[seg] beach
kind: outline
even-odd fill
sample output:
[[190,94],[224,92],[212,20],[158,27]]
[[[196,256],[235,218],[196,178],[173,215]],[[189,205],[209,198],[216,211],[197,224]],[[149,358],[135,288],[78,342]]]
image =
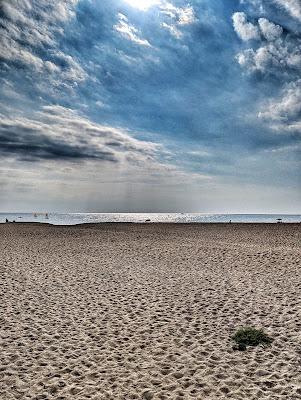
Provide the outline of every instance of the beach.
[[[0,399],[46,400],[89,399],[121,400],[138,399],[144,400],[233,399],[249,400],[266,399],[301,400],[301,224],[96,224],[76,226],[53,226],[45,224],[0,224],[0,303],[1,313],[0,336]],[[246,326],[261,328],[274,340],[270,346],[249,347],[244,351],[234,350],[232,338],[237,329]]]

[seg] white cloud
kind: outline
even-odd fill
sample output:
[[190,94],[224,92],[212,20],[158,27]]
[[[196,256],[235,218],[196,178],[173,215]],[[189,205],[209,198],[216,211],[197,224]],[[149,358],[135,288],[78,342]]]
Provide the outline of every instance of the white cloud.
[[272,41],[277,39],[281,36],[283,32],[283,28],[282,27],[271,22],[268,19],[264,18],[260,18],[258,21],[259,26],[261,31],[263,35],[268,41]]
[[272,46],[264,46],[254,51],[253,49],[247,49],[239,53],[236,57],[237,60],[240,65],[245,68],[248,72],[252,72],[259,71],[263,73],[270,70],[274,67],[278,68],[279,64],[279,60],[277,56],[277,50]]
[[67,80],[73,82],[79,82],[83,81],[87,78],[87,74],[86,73],[81,66],[77,63],[73,57],[62,52],[57,50],[52,53],[50,53],[53,58],[57,63],[59,61],[64,63],[65,65],[64,69],[60,68],[61,72],[60,78],[65,81]]
[[139,38],[138,33],[139,33],[137,29],[132,25],[128,23],[128,20],[126,16],[120,13],[118,15],[119,18],[119,22],[114,27],[115,30],[121,34],[121,36],[122,36],[128,40],[129,40],[136,44],[143,46],[151,47],[151,44],[145,39],[143,39]]
[[301,4],[300,0],[274,0],[275,4],[276,3],[284,9],[293,17],[301,21]]
[[102,108],[106,107],[105,103],[103,101],[99,100],[98,101],[97,100],[95,104],[100,108]]
[[54,2],[50,0],[29,1],[9,0],[2,0],[1,6],[3,14],[6,18],[3,22],[3,26],[10,34],[14,33],[14,39],[19,40],[22,38],[23,43],[35,46],[41,46],[46,43],[51,44],[55,43],[54,34],[59,32],[60,30],[58,23],[66,21],[74,16],[74,7],[79,0],[65,0],[67,1],[58,0]]
[[[294,18],[300,21],[301,21],[301,4],[300,0],[271,0],[274,4],[278,5],[281,9],[286,11],[288,13]],[[264,0],[240,0],[240,3],[245,5],[249,5],[253,11],[257,11],[261,13],[262,14],[264,14],[265,10],[265,3],[268,3]]]
[[235,30],[238,35],[243,41],[247,41],[256,39],[260,39],[260,35],[258,27],[247,21],[246,14],[242,12],[235,12],[232,17],[233,21],[233,25]]
[[[258,26],[252,25],[253,27],[258,28],[261,34],[261,40],[254,43],[252,47],[241,51],[236,56],[238,63],[249,73],[259,72],[265,75],[272,75],[278,79],[283,83],[283,87],[278,97],[273,98],[261,105],[261,109],[257,117],[274,130],[278,132],[295,133],[301,133],[301,80],[299,79],[301,71],[301,42],[299,38],[291,34],[284,35],[282,27],[265,18],[258,18]],[[236,13],[236,18],[233,17],[234,25],[236,20],[236,31],[243,40],[247,39],[248,35],[242,34],[237,19],[242,23],[242,27],[245,27],[246,16],[242,13]],[[293,1],[289,1],[286,3],[280,0],[275,1],[286,8],[291,10],[291,14],[298,18],[298,10],[297,3]]]
[[[236,55],[237,62],[249,72],[253,72],[258,71],[266,74],[285,75],[289,74],[290,69],[292,74],[297,70],[301,68],[301,51],[300,40],[290,35],[283,35],[283,28],[279,25],[277,25],[265,18],[260,18],[257,25],[251,25],[257,29],[258,34],[261,33],[261,39],[259,36],[257,41],[253,43],[253,47],[243,50]],[[234,27],[238,35],[244,40],[251,37],[255,38],[255,31],[252,37],[253,27],[251,30],[249,26],[245,30],[246,22],[246,17],[244,13],[235,13],[233,16]]]
[[161,26],[169,31],[171,35],[178,39],[180,39],[183,35],[182,31],[179,30],[176,25],[168,24],[164,22],[161,25]]
[[301,133],[301,80],[288,84],[282,92],[279,98],[273,99],[269,101],[267,105],[264,105],[263,111],[259,112],[258,117],[271,124],[272,128],[278,131],[297,132]]
[[[282,9],[287,11],[290,15],[296,19],[301,20],[301,4],[300,0],[272,0],[275,4],[281,7]],[[262,14],[265,11],[264,6],[265,1],[263,0],[240,0],[241,4],[246,4],[250,5],[253,9],[258,11]]]
[[56,35],[62,33],[61,24],[71,19],[74,15],[74,8],[78,0],[55,1],[49,0],[42,0],[30,2],[26,0],[21,1],[17,0],[3,0],[1,3],[2,14],[6,17],[1,19],[0,38],[0,57],[8,62],[21,64],[29,68],[33,72],[41,72],[45,71],[50,74],[49,83],[53,82],[56,84],[65,80],[76,82],[83,81],[87,76],[76,60],[69,55],[60,52],[60,59],[64,58],[66,62],[66,67],[62,69],[55,61],[52,56],[57,50]]
[[189,6],[181,8],[182,7],[176,7],[172,4],[167,2],[161,5],[161,13],[166,16],[170,20],[168,22],[164,22],[160,25],[166,29],[175,37],[179,40],[183,35],[183,31],[179,28],[190,25],[196,22],[197,19],[194,11],[193,7]]
[[181,8],[178,11],[179,25],[189,25],[195,22],[196,20],[194,10],[191,6],[187,6],[189,7]]
[[236,58],[239,64],[249,72],[260,71],[258,72],[278,75],[288,75],[291,68],[294,75],[295,71],[301,68],[301,49],[296,43],[288,38],[281,39],[271,42],[261,43],[261,46],[256,49],[251,48],[244,50],[237,54]]
[[49,73],[58,73],[60,72],[60,68],[55,64],[50,61],[47,61],[44,63],[45,67]]
[[30,50],[25,48],[17,42],[13,40],[6,36],[2,29],[0,32],[1,37],[0,40],[0,57],[6,61],[19,62],[28,66],[36,70],[37,71],[41,71],[44,65],[43,60],[39,57],[33,54]]

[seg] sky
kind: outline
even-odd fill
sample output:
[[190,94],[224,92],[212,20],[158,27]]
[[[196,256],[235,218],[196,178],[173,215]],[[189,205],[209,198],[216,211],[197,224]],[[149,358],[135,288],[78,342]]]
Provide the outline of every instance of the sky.
[[291,0],[88,0],[0,0],[0,212],[171,212],[262,213],[301,213],[301,0]]

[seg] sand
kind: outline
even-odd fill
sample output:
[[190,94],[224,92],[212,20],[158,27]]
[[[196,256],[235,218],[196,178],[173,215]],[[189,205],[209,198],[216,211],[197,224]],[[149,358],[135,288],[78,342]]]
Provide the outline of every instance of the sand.
[[[255,224],[185,225],[158,225],[114,224],[71,227],[59,227],[30,224],[0,224],[0,301],[1,312],[0,335],[0,399],[57,399],[125,399],[177,399],[249,399],[301,400],[301,224],[259,225]],[[262,328],[275,340],[270,347],[249,348],[243,352],[233,350],[232,334],[240,327],[246,325]]]

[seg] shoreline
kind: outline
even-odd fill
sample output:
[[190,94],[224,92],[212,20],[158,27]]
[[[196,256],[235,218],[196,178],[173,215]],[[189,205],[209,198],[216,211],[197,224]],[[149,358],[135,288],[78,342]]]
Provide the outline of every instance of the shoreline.
[[210,225],[217,226],[241,225],[250,226],[257,226],[265,225],[263,226],[288,225],[293,225],[300,226],[301,222],[263,222],[128,222],[124,222],[120,221],[116,222],[93,222],[89,223],[67,224],[55,224],[47,222],[39,222],[31,221],[33,222],[12,221],[7,222],[0,222],[0,225],[29,225],[46,226],[69,227],[91,227],[102,226],[119,225],[123,226],[127,225],[150,226],[148,225],[171,226],[206,226]]

